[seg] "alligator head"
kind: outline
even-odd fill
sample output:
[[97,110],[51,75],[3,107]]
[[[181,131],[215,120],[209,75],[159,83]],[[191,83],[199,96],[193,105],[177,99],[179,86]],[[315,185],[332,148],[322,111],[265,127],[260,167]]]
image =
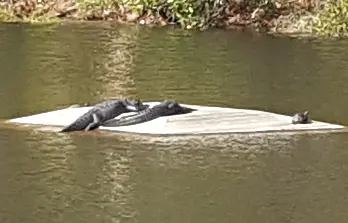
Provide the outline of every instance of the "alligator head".
[[193,111],[196,111],[196,109],[194,109],[182,106],[177,102],[172,100],[165,100],[160,104],[163,109],[163,113],[168,116],[171,115],[181,114],[185,114],[189,113]]

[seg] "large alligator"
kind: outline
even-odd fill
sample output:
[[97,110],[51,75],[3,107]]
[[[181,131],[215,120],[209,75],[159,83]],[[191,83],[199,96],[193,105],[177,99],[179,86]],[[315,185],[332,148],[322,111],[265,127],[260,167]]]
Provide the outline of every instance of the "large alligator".
[[79,117],[79,118],[69,125],[63,128],[60,132],[81,131],[89,131],[93,130],[97,128],[104,122],[111,119],[115,118],[123,113],[132,112],[138,112],[148,108],[150,105],[144,105],[141,101],[131,100],[126,99],[124,100],[110,100],[99,103],[95,105],[87,112]]
[[144,122],[145,122],[164,116],[168,116],[189,113],[196,110],[197,109],[193,109],[179,105],[179,103],[175,101],[170,100],[166,100],[155,106],[154,107],[145,109],[146,110],[141,111],[137,114],[124,117],[123,117],[119,119],[115,119],[109,120],[103,123],[102,126],[112,127],[123,126],[138,124]]

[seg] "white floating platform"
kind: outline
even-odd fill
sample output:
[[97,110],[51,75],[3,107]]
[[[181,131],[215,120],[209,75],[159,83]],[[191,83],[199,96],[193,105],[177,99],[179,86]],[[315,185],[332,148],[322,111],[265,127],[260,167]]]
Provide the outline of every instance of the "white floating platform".
[[[125,132],[162,135],[205,134],[238,133],[250,133],[276,131],[280,132],[289,131],[318,130],[340,130],[345,128],[345,126],[315,121],[310,124],[291,124],[292,117],[268,112],[254,110],[201,106],[181,104],[198,110],[188,114],[162,117],[146,122],[130,126],[114,127],[100,127],[99,130],[107,130],[117,132]],[[88,111],[92,107],[79,107],[77,108],[69,108],[8,120],[11,123],[62,127],[70,124],[81,115]],[[161,102],[147,102],[151,107]],[[132,113],[126,113],[118,117],[130,115]]]

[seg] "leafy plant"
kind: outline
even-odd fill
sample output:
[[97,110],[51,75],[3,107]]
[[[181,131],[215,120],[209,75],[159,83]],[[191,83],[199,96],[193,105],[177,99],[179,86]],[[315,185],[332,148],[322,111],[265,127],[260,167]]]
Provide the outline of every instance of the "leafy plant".
[[348,0],[340,0],[336,1],[332,1],[328,2],[324,9],[319,14],[313,21],[313,27],[314,31],[320,35],[331,36],[341,37],[342,36],[348,36]]

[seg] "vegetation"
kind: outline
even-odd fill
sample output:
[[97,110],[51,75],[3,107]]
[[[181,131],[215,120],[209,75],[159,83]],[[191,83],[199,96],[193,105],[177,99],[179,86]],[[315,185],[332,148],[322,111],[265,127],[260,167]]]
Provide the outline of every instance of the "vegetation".
[[327,36],[343,37],[348,35],[348,0],[339,0],[337,1],[331,1],[327,2],[321,13],[319,13],[317,17],[314,18],[312,23],[314,28],[314,31],[319,34]]
[[223,11],[226,4],[224,0],[220,2],[215,0],[123,0],[119,1],[115,0],[80,0],[79,4],[82,11],[84,11],[86,18],[99,19],[105,19],[109,18],[116,19],[123,21],[131,22],[135,21],[148,24],[159,24],[164,25],[172,23],[173,24],[178,24],[187,29],[194,28],[206,28],[210,26],[214,26],[220,16],[223,15]]
[[250,27],[258,31],[263,31],[277,33],[304,33],[334,36],[345,36],[348,32],[347,28],[348,18],[348,0],[232,0],[2,0],[0,12],[0,20],[8,22],[17,22],[22,21],[27,22],[60,21],[64,19],[93,20],[115,20],[122,22],[160,25],[175,24],[187,29],[206,29],[210,27],[222,27],[227,28]]

